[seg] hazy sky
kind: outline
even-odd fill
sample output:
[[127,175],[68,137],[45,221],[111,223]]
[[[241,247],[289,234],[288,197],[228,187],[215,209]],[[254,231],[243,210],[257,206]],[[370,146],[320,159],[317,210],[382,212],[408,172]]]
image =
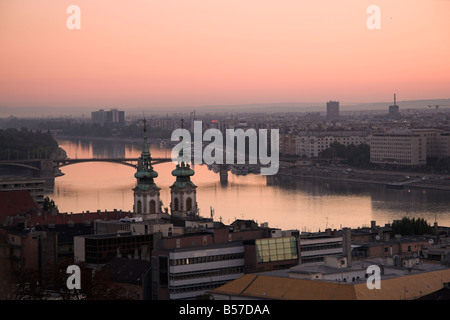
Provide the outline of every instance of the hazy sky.
[[[90,106],[94,107],[195,106],[209,104],[227,104],[338,100],[342,102],[390,101],[395,91],[399,100],[450,98],[450,0],[309,0],[68,0],[0,0],[0,106]],[[371,15],[365,11],[371,4],[381,8],[381,29],[370,30],[365,23]],[[65,12],[70,4],[80,7],[81,29],[70,30],[65,23],[71,14]]]

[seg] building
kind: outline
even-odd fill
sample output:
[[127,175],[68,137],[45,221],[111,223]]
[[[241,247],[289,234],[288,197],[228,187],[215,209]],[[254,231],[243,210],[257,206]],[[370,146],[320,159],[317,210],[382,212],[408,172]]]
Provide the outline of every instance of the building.
[[120,126],[124,126],[125,124],[125,115],[124,111],[121,111],[117,109],[112,109],[108,111],[103,110],[105,109],[100,109],[99,111],[95,111],[91,113],[91,119],[92,123],[99,124],[103,126],[107,125]]
[[151,268],[150,261],[146,260],[129,259],[121,258],[115,258],[105,265],[105,269],[109,274],[111,279],[115,285],[122,289],[123,294],[122,299],[135,300],[149,300],[151,297]]
[[327,103],[327,109],[326,120],[329,121],[338,121],[339,119],[339,102],[337,101],[330,101],[328,102]]
[[450,156],[450,132],[436,129],[415,129],[406,131],[395,131],[383,133],[373,133],[369,138],[371,163],[388,164],[392,164],[406,166],[421,166],[426,164],[428,159],[432,158],[437,159],[445,158]]
[[316,236],[312,235],[308,236],[300,236],[301,263],[306,263],[319,262],[324,261],[326,256],[334,255],[343,253],[343,240],[342,236],[332,235],[320,235]]
[[57,248],[58,236],[56,232],[48,231],[36,230],[36,228],[30,228],[11,227],[0,230],[6,242],[4,246],[4,251],[3,256],[9,258],[9,262],[8,269],[4,272],[17,275],[29,273],[37,276],[41,283],[44,281],[47,283],[52,280],[48,273],[52,272],[53,268],[56,264],[58,260],[57,253]]
[[426,158],[433,158],[438,159],[445,158],[450,156],[450,132],[448,131],[437,129],[414,129],[410,131],[416,134],[420,134],[426,142]]
[[210,290],[222,285],[247,273],[265,270],[274,270],[291,267],[298,264],[298,240],[291,232],[284,234],[279,230],[262,227],[236,228],[223,226],[209,229],[205,229],[170,237],[164,237],[154,241],[155,247],[152,253],[152,284],[153,299],[194,299],[205,294]]
[[[159,174],[154,170],[151,162],[152,160],[147,141],[147,137],[145,134],[141,156],[138,161],[137,171],[134,176],[137,180],[137,186],[133,189],[134,195],[134,204],[133,209],[135,216],[146,220],[149,219],[156,219],[160,218],[162,213],[161,208],[160,193],[160,189],[156,184],[154,180]],[[146,128],[144,125],[144,133],[146,132]]]
[[192,299],[196,297],[204,294],[209,290],[220,286],[243,275],[245,266],[244,253],[244,246],[242,242],[225,243],[174,249],[162,250],[154,250],[152,257],[152,267],[158,276],[152,278],[154,291],[153,299],[166,300]]
[[38,206],[28,191],[22,190],[16,190],[14,191],[0,191],[0,226],[14,226],[18,223],[24,223],[27,217],[36,216],[40,216],[42,213],[42,209],[38,207]]
[[366,144],[368,135],[366,132],[358,131],[340,131],[336,132],[299,132],[295,138],[295,154],[307,158],[319,157],[321,152],[329,148],[332,142],[336,142],[348,146],[352,144],[356,146],[362,144]]
[[295,236],[289,236],[287,237],[278,237],[264,238],[252,240],[248,240],[244,242],[245,254],[245,272],[257,272],[269,270],[288,268],[297,265],[299,262],[299,252],[300,252],[298,240]]
[[389,110],[388,117],[391,119],[398,119],[400,116],[399,107],[396,103],[396,94],[394,94],[394,104],[389,106]]
[[[283,270],[245,275],[209,292],[215,300],[264,300],[268,299],[281,300],[411,300],[420,298],[450,286],[450,268],[441,265],[422,263],[417,264],[415,259],[402,260],[399,265],[395,265],[386,259],[376,259],[360,261],[349,267],[345,257],[328,257],[324,263],[309,265],[299,265],[288,270]],[[378,266],[380,270],[380,289],[370,289],[367,285],[369,266]]]
[[170,208],[172,217],[184,219],[196,216],[198,212],[196,197],[196,190],[197,186],[189,179],[196,173],[190,167],[190,165],[181,160],[182,156],[182,149],[180,152],[180,158],[175,170],[172,171],[172,175],[176,177],[176,181],[170,186],[171,192],[171,199]]
[[0,177],[0,192],[4,191],[23,190],[29,192],[29,193],[39,207],[42,208],[44,201],[44,193],[45,181],[44,179],[26,178],[20,178],[16,177],[12,178],[4,178]]
[[372,133],[369,139],[370,151],[370,162],[372,163],[388,165],[411,166],[422,166],[426,164],[426,140],[423,134],[416,132],[403,131],[399,132],[379,133]]
[[153,236],[149,234],[143,234],[135,235],[130,232],[117,232],[119,233],[105,234],[99,234],[76,236],[74,238],[74,257],[75,261],[84,262],[95,267],[96,266],[103,265],[109,262],[115,257],[124,258],[149,259],[151,251],[153,247]]

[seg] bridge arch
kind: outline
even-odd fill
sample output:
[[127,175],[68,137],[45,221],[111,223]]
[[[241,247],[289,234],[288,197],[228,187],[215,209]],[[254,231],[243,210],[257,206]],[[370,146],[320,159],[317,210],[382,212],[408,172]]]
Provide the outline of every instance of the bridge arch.
[[0,166],[11,166],[20,167],[37,171],[40,171],[41,169],[34,166],[21,163],[0,163]]
[[56,166],[59,168],[65,167],[71,165],[72,165],[89,162],[105,162],[119,164],[129,166],[136,169],[137,168],[137,164],[133,164],[128,162],[122,161],[112,160],[104,159],[106,160],[96,159],[86,159],[88,160],[84,160],[78,161],[79,160],[73,161],[62,161],[58,162]]

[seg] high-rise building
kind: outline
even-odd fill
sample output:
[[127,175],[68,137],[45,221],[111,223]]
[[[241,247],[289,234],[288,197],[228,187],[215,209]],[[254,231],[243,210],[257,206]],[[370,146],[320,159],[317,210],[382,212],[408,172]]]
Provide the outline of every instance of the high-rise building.
[[339,120],[339,102],[337,101],[330,101],[328,102],[327,103],[327,115],[326,117],[327,121],[335,121]]
[[124,126],[125,124],[125,116],[124,111],[121,111],[117,109],[112,109],[108,111],[103,110],[105,109],[100,109],[99,111],[95,111],[91,113],[91,119],[93,123],[99,124],[103,126],[104,125],[109,125]]

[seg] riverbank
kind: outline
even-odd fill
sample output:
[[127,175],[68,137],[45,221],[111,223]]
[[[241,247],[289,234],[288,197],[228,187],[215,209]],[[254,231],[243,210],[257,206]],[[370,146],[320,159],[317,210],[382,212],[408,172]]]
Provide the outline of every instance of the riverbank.
[[413,172],[402,172],[377,170],[359,169],[345,167],[331,166],[296,166],[298,167],[282,168],[281,167],[277,175],[297,177],[312,179],[331,181],[342,181],[367,185],[381,185],[388,188],[401,189],[430,189],[450,191],[450,175],[433,174],[429,174]]

